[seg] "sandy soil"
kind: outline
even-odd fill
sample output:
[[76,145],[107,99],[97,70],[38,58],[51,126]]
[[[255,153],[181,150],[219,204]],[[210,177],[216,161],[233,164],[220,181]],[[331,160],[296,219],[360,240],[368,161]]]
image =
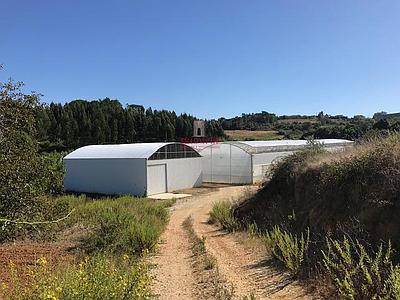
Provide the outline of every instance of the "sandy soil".
[[172,208],[170,224],[162,237],[163,242],[160,247],[160,253],[152,260],[158,266],[153,270],[156,280],[154,286],[155,292],[160,295],[160,299],[196,299],[196,285],[190,262],[190,247],[187,235],[181,225],[188,216],[192,216],[194,229],[199,236],[205,236],[207,250],[217,259],[219,271],[234,288],[236,298],[241,299],[245,296],[254,295],[256,299],[312,299],[305,289],[296,282],[291,280],[288,274],[279,271],[271,262],[263,251],[258,251],[239,242],[235,235],[224,233],[214,226],[207,224],[208,214],[214,202],[222,200],[234,200],[240,197],[245,193],[255,192],[256,187],[240,186],[224,187],[212,189],[207,193],[200,193],[193,197],[179,200]]

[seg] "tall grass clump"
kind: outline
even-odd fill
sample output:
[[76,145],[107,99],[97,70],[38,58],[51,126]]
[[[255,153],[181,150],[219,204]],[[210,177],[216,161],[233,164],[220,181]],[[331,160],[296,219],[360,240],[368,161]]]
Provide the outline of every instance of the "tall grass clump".
[[304,234],[302,233],[298,236],[287,231],[283,230],[276,225],[272,230],[267,231],[263,236],[263,240],[265,241],[267,247],[274,257],[280,261],[294,276],[298,275],[301,271],[302,266],[307,257],[309,244],[309,230]]
[[148,199],[143,199],[127,196],[115,198],[108,198],[92,200],[85,197],[67,196],[67,199],[72,207],[76,208],[76,214],[70,222],[82,224],[88,228],[89,234],[83,239],[84,245],[89,252],[109,252],[117,254],[126,253],[139,255],[145,250],[152,251],[157,243],[158,239],[168,222],[169,218],[169,214],[166,208],[171,205],[171,201],[156,201]]
[[82,299],[98,300],[107,299],[149,299],[152,294],[150,290],[150,285],[151,279],[147,269],[147,265],[143,262],[124,256],[120,259],[111,258],[103,255],[99,255],[91,257],[87,257],[79,263],[66,266],[64,265],[52,265],[43,257],[39,258],[35,265],[27,271],[27,284],[20,281],[21,276],[11,263],[10,270],[12,277],[12,281],[10,285],[3,283],[1,287],[3,296],[9,300],[38,300],[47,299],[52,300],[61,299],[65,300]]
[[209,221],[212,223],[216,223],[220,225],[223,229],[230,231],[234,231],[238,229],[239,224],[236,220],[233,214],[234,210],[236,206],[235,204],[229,201],[221,201],[214,203],[214,204],[209,214],[210,216]]

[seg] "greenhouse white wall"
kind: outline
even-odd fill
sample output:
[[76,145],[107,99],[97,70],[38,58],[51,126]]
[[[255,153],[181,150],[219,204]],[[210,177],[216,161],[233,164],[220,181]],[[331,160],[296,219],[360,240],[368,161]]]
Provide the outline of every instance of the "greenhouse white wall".
[[[267,173],[273,163],[291,154],[308,146],[310,144],[305,140],[279,140],[275,141],[245,141],[225,142],[209,144],[189,144],[194,148],[203,156],[203,182],[241,184],[252,184],[264,180]],[[324,140],[315,140],[330,151],[338,151],[347,146],[351,145],[352,141],[333,139],[328,139]]]
[[93,193],[112,195],[122,195],[126,194],[138,196],[142,196],[174,191],[178,189],[191,188],[202,184],[202,161],[199,153],[189,146],[179,143],[139,143],[135,144],[109,145],[98,145],[82,147],[72,152],[64,158],[65,175],[64,182],[65,190],[74,192]]

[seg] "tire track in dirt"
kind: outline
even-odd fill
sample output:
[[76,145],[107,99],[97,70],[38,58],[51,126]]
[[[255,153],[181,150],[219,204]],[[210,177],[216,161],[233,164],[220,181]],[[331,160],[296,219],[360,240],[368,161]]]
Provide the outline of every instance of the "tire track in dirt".
[[238,242],[234,235],[224,233],[214,226],[207,224],[208,214],[213,205],[216,201],[238,199],[244,192],[249,193],[249,189],[255,191],[255,187],[236,186],[234,187],[223,187],[218,190],[177,201],[173,208],[170,224],[162,236],[166,243],[161,245],[160,255],[153,261],[159,265],[155,272],[156,280],[154,290],[160,295],[160,299],[196,299],[196,285],[190,262],[190,247],[188,239],[181,225],[188,216],[193,216],[193,229],[199,237],[206,236],[206,247],[210,254],[216,258],[220,274],[235,288],[235,298],[242,299],[246,296],[254,295],[256,299],[313,299],[296,281],[291,280],[289,275],[276,269],[263,251],[255,251]]
[[158,255],[151,260],[157,266],[153,270],[153,275],[155,278],[153,285],[153,291],[158,295],[160,300],[181,299],[194,299],[195,282],[191,266],[190,259],[191,254],[188,237],[182,226],[183,219],[182,214],[179,210],[173,210],[171,214],[170,221],[165,231],[161,237],[161,242]]

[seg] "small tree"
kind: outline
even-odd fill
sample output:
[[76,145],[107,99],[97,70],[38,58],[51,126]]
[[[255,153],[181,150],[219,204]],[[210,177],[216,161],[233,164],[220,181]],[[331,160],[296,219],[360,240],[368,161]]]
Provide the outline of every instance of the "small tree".
[[[35,136],[35,116],[34,111],[35,107],[39,105],[39,95],[33,93],[29,95],[24,94],[21,90],[23,83],[10,80],[5,83],[0,83],[0,218],[6,218],[16,220],[20,220],[37,218],[37,215],[44,211],[43,197],[49,190],[51,186],[52,176],[43,160],[38,153],[38,146]],[[10,232],[5,230],[3,225],[3,230],[0,235],[0,240],[8,236]]]

